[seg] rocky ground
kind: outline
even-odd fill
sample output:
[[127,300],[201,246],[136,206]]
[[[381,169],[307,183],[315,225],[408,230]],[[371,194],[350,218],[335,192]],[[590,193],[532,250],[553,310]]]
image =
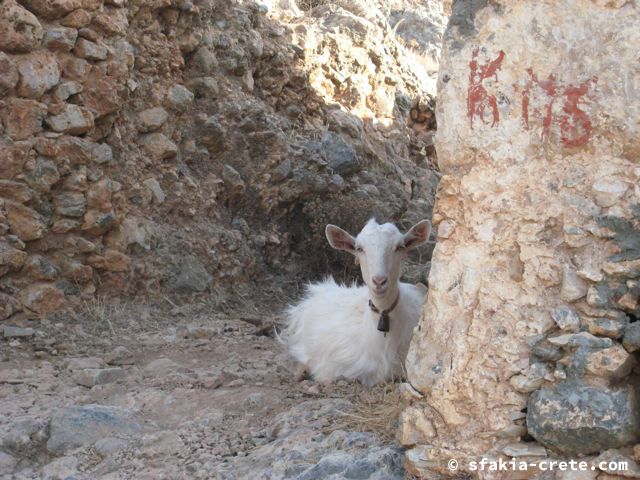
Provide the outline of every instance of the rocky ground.
[[278,322],[278,305],[254,306],[230,303],[218,306],[203,302],[177,306],[168,300],[156,305],[90,303],[81,314],[73,316],[56,315],[31,327],[6,327],[0,343],[0,470],[3,479],[57,479],[290,478],[303,479],[338,478],[381,479],[404,478],[403,454],[389,436],[390,429],[361,433],[358,420],[367,412],[366,402],[373,400],[379,410],[382,399],[396,398],[397,385],[384,385],[371,390],[342,381],[328,387],[308,380],[297,382],[294,377],[295,367],[273,333],[273,324]]

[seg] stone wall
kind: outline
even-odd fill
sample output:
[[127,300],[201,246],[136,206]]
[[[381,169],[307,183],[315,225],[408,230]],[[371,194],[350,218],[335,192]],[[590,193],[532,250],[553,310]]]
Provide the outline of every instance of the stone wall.
[[[329,250],[323,235],[323,225],[331,220],[355,231],[373,214],[407,224],[429,216],[438,178],[433,166],[433,98],[406,60],[407,50],[389,35],[388,25],[379,25],[335,5],[325,5],[303,14],[297,9],[273,8],[250,1],[204,0],[1,0],[0,5],[0,320],[14,324],[103,296],[137,295],[145,301],[170,295],[205,293],[214,303],[239,290],[262,292],[254,286],[264,280],[272,288],[326,273],[327,255],[308,256],[309,251]],[[425,267],[415,265],[414,279],[424,281]],[[431,35],[437,35],[443,19],[432,12],[437,22]]]
[[[640,9],[635,2],[565,0],[556,2],[454,2],[439,72],[436,147],[443,176],[437,192],[434,220],[438,236],[429,279],[430,289],[422,320],[413,339],[408,359],[408,380],[416,391],[408,395],[400,432],[410,470],[422,476],[434,471],[451,474],[446,461],[456,457],[462,471],[468,470],[468,461],[482,456],[536,460],[554,457],[566,458],[622,455],[632,462],[632,447],[640,441],[637,352],[640,347],[639,297],[640,257],[640,148],[640,69],[638,58]],[[596,478],[596,470],[583,478]]]

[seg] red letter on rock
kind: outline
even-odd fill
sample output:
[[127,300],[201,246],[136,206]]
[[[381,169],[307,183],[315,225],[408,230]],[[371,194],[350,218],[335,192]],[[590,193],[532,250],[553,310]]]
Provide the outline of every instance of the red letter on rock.
[[560,117],[561,140],[564,145],[574,147],[583,145],[587,143],[590,137],[592,130],[592,124],[588,115],[578,107],[581,98],[587,94],[591,85],[598,81],[595,77],[577,86],[568,86],[564,91],[566,98],[563,107],[564,114]]
[[504,52],[500,51],[497,58],[490,62],[479,66],[477,59],[479,48],[475,48],[473,52],[471,61],[469,64],[470,68],[468,94],[467,102],[468,106],[468,114],[471,129],[473,129],[473,119],[478,114],[483,123],[487,123],[484,118],[484,111],[488,106],[491,110],[492,120],[491,127],[495,126],[499,120],[499,114],[496,97],[488,93],[482,82],[488,78],[494,76],[497,82],[497,70],[500,69],[505,56]]

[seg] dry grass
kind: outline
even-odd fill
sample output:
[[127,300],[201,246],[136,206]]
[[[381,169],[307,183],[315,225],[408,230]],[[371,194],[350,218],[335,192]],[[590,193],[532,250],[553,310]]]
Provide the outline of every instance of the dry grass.
[[80,316],[84,321],[84,323],[90,333],[100,333],[108,330],[113,336],[117,335],[111,320],[116,312],[117,307],[112,303],[107,302],[103,297],[98,297],[98,296],[91,300],[83,302],[82,308]]
[[395,442],[395,438],[399,416],[403,408],[402,400],[399,391],[398,384],[389,383],[370,389],[363,387],[361,391],[357,393],[353,401],[354,406],[352,412],[345,412],[340,421],[333,426],[333,430],[343,429],[353,431],[370,432],[376,435],[381,441],[391,443]]

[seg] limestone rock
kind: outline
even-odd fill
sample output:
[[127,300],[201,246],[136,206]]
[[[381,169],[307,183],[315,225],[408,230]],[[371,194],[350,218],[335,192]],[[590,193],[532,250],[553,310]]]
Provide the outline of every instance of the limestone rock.
[[38,157],[33,168],[26,176],[26,180],[30,187],[40,193],[45,193],[50,191],[51,187],[60,181],[60,174],[55,163],[51,160],[44,157]]
[[15,248],[4,242],[0,243],[0,276],[9,271],[17,271],[21,269],[27,258],[27,253],[19,249]]
[[165,201],[166,196],[159,183],[155,178],[151,178],[143,181],[143,183],[153,194],[155,200],[157,204],[161,204]]
[[49,52],[39,51],[20,58],[17,63],[17,67],[20,74],[20,81],[17,88],[18,94],[27,98],[40,99],[44,93],[56,86],[60,82],[61,72],[56,57]]
[[400,422],[401,427],[398,432],[398,440],[400,444],[406,447],[426,443],[435,436],[435,430],[430,420],[426,418],[422,410],[418,407],[408,407],[402,412]]
[[530,393],[540,388],[546,379],[550,379],[551,372],[548,366],[542,363],[534,363],[524,372],[511,378],[510,382],[516,391],[524,393]]
[[19,338],[30,337],[34,335],[35,333],[34,329],[30,328],[24,328],[5,325],[3,328],[3,334],[5,338]]
[[112,249],[106,249],[102,255],[92,255],[87,258],[87,263],[93,267],[98,269],[119,272],[123,272],[129,270],[131,259],[125,254]]
[[137,116],[137,122],[138,130],[143,133],[151,132],[157,130],[163,126],[167,120],[168,114],[164,108],[160,107],[153,107],[139,112]]
[[203,46],[198,49],[193,56],[189,65],[191,71],[197,76],[207,76],[214,72],[218,65],[218,61],[213,51],[208,48]]
[[601,179],[594,183],[593,188],[596,203],[602,207],[611,207],[619,201],[628,189],[629,187],[624,181],[613,179]]
[[24,140],[37,133],[43,130],[43,121],[47,113],[47,106],[34,100],[15,98],[11,98],[4,107],[0,109],[0,113],[7,135],[14,140]]
[[28,186],[23,183],[6,180],[0,180],[0,197],[22,203],[27,203],[34,197],[34,193]]
[[124,450],[129,446],[129,442],[125,440],[114,437],[105,437],[95,442],[94,447],[98,454],[104,457],[114,455]]
[[246,188],[245,183],[241,176],[239,172],[230,165],[226,164],[223,169],[222,176],[229,195],[232,198],[242,196],[244,193]]
[[98,385],[102,385],[115,382],[125,377],[125,373],[123,369],[115,367],[113,368],[91,369],[82,370],[75,378],[77,384],[87,387],[92,387]]
[[182,85],[175,85],[170,88],[167,95],[166,100],[168,107],[175,111],[180,112],[185,112],[194,99],[194,94],[188,89]]
[[599,338],[587,332],[581,332],[576,334],[568,334],[551,337],[548,338],[548,342],[554,345],[571,348],[581,347],[590,348],[607,348],[613,345],[613,342],[608,338]]
[[54,198],[55,211],[60,215],[72,217],[82,217],[85,213],[87,209],[87,201],[84,194],[80,192],[66,192],[56,195],[55,200]]
[[7,144],[3,142],[0,145],[0,177],[6,180],[10,180],[21,173],[31,151],[32,147],[31,142],[18,142]]
[[23,4],[32,11],[38,15],[51,19],[59,18],[72,11],[82,6],[82,0],[23,0]]
[[546,457],[547,455],[546,450],[543,446],[532,443],[517,443],[505,446],[502,450],[503,453],[509,457]]
[[567,302],[573,302],[585,296],[588,288],[586,284],[570,267],[566,266],[563,268],[562,283],[560,297]]
[[617,344],[612,347],[594,352],[587,355],[585,365],[587,371],[597,376],[608,378],[619,379],[629,374],[636,364],[635,358],[631,355],[620,345]]
[[219,85],[215,78],[211,77],[197,77],[192,79],[187,82],[187,86],[195,95],[197,97],[214,98],[214,99],[218,97],[220,90]]
[[559,307],[552,310],[551,314],[553,319],[561,330],[572,332],[578,332],[580,325],[580,319],[578,315],[575,310],[570,307]]
[[591,453],[632,443],[640,438],[640,420],[637,397],[632,388],[625,388],[605,390],[579,383],[572,382],[558,385],[553,389],[544,389],[536,392],[529,398],[527,414],[527,426],[530,434],[542,444],[552,449],[566,454]]
[[153,160],[159,161],[173,158],[177,155],[178,149],[176,145],[168,138],[164,134],[158,133],[150,133],[141,138],[142,145]]
[[56,279],[59,275],[59,270],[56,265],[46,258],[40,255],[31,255],[25,264],[24,271],[30,278],[38,280],[47,280],[51,281]]
[[43,37],[43,30],[41,25],[36,17],[13,0],[5,0],[0,7],[0,49],[11,53],[26,52],[32,51],[38,47]]
[[49,50],[59,52],[70,52],[74,47],[78,37],[78,33],[76,29],[72,28],[59,27],[47,30],[44,37],[43,43]]
[[81,229],[93,235],[102,235],[108,231],[114,226],[115,216],[112,211],[104,212],[94,209],[89,209],[85,215],[81,227]]
[[92,20],[92,16],[86,9],[79,8],[74,10],[61,19],[60,22],[63,26],[71,28],[78,29],[86,27],[90,24]]
[[635,322],[629,325],[626,330],[623,338],[622,343],[625,349],[629,352],[635,352],[640,349],[640,322]]
[[62,83],[57,86],[55,90],[53,95],[55,99],[59,102],[63,102],[68,100],[72,96],[82,92],[83,88],[82,85],[75,81],[68,81]]
[[107,58],[109,52],[106,46],[95,43],[88,40],[84,38],[79,38],[75,44],[74,53],[79,57],[88,60],[98,61],[103,60]]
[[3,96],[15,88],[19,80],[19,75],[18,70],[13,61],[4,53],[0,51],[0,96]]
[[34,283],[19,292],[19,296],[22,304],[25,309],[35,314],[40,315],[51,313],[61,310],[65,304],[65,298],[64,293],[51,283]]
[[618,339],[622,337],[626,328],[628,323],[628,319],[623,313],[614,318],[596,318],[586,317],[585,321],[588,331],[594,335],[612,338],[613,339]]
[[206,270],[204,266],[195,256],[189,255],[180,259],[176,266],[176,271],[172,276],[169,282],[170,289],[178,293],[201,292],[206,290],[211,282],[212,278]]
[[[624,478],[640,478],[640,465],[635,461],[618,450],[612,449],[601,453],[598,457],[593,460],[593,464],[597,465],[602,471]],[[626,465],[626,468],[619,468],[618,465]]]
[[0,293],[0,320],[3,320],[22,310],[22,307],[20,301],[14,297],[4,293]]
[[[634,305],[628,296],[620,306],[625,290],[617,287],[637,277],[640,246],[636,153],[638,112],[629,107],[630,98],[618,88],[623,76],[610,72],[623,71],[638,55],[628,42],[640,42],[640,32],[632,25],[640,20],[640,7],[618,2],[538,2],[526,0],[513,3],[455,1],[444,41],[438,83],[436,148],[441,176],[434,208],[434,225],[444,221],[456,222],[454,234],[439,236],[431,263],[428,294],[422,318],[414,333],[406,360],[407,380],[426,397],[413,405],[428,405],[442,416],[435,437],[407,452],[407,468],[421,478],[450,473],[433,461],[455,450],[457,458],[488,456],[502,447],[498,432],[527,406],[527,429],[544,447],[567,454],[593,453],[639,442],[638,402],[626,376],[617,385],[615,377],[628,370],[619,340],[624,333],[617,314]],[[521,376],[522,366],[537,361],[550,362],[551,376],[531,395]],[[626,41],[610,49],[609,35],[625,37]],[[612,295],[600,295],[599,285],[608,285]],[[570,307],[576,315],[552,309]]]
[[105,212],[111,211],[112,207],[111,201],[114,192],[117,192],[120,188],[120,184],[111,180],[111,179],[105,177],[89,186],[87,193],[87,200],[89,208]]
[[7,218],[9,225],[10,231],[24,241],[29,241],[38,239],[42,237],[46,230],[46,226],[42,217],[39,213],[32,209],[19,203],[6,200],[4,203],[7,213]]
[[46,122],[53,131],[75,135],[86,133],[94,127],[94,118],[91,112],[77,105],[71,104],[66,104],[63,110],[60,114],[54,115],[47,118]]
[[103,143],[95,146],[92,150],[92,160],[96,163],[100,165],[106,164],[112,162],[114,158],[113,151],[111,147],[107,143]]
[[71,406],[54,415],[50,425],[50,436],[46,445],[49,452],[56,455],[60,455],[70,450],[96,441],[108,435],[134,433],[139,432],[142,428],[127,411],[118,408],[98,405],[86,405],[82,406]]
[[358,171],[359,167],[357,156],[353,148],[340,137],[332,132],[328,132],[322,140],[322,151],[329,167],[336,173],[344,176],[352,174]]

